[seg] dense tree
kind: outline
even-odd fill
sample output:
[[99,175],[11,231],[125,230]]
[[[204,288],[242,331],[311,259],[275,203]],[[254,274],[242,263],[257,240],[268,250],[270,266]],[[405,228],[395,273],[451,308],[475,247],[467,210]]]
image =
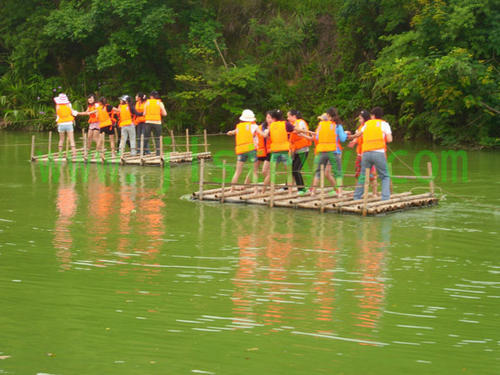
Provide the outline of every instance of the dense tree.
[[104,2],[95,0],[24,1],[22,7],[15,0],[4,0],[0,13],[0,112],[4,125],[15,127],[53,127],[53,95],[61,90],[68,93],[76,107],[83,107],[87,93],[96,92],[113,100],[120,95],[155,89],[160,91],[169,111],[168,126],[175,129],[207,127],[213,131],[229,128],[242,108],[252,108],[262,117],[264,112],[273,107],[300,109],[311,122],[330,105],[338,107],[345,123],[351,126],[359,109],[382,104],[397,134],[408,138],[425,137],[441,143],[495,146],[499,145],[500,77],[497,61],[500,45],[500,4],[493,0],[247,0],[239,2],[227,0],[193,0],[182,2],[170,0],[112,0]]

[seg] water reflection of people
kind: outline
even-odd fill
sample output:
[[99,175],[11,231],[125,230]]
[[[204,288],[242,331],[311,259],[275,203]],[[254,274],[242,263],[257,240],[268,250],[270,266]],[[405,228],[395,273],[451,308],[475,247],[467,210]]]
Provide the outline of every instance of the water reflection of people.
[[371,221],[364,220],[361,224],[359,229],[357,242],[360,254],[357,266],[361,276],[361,281],[356,292],[359,297],[358,305],[359,311],[353,315],[358,322],[354,324],[359,328],[358,334],[363,337],[371,336],[374,329],[376,329],[383,311],[386,293],[385,272],[385,259],[387,255],[387,249],[390,243],[390,238],[391,218],[382,218],[381,221],[369,220]]
[[73,237],[71,231],[72,220],[76,212],[78,197],[76,192],[74,179],[70,175],[70,169],[61,164],[59,167],[59,183],[56,200],[57,216],[55,226],[53,243],[56,250],[56,255],[60,262],[62,270],[67,270],[71,268],[71,250],[73,243]]

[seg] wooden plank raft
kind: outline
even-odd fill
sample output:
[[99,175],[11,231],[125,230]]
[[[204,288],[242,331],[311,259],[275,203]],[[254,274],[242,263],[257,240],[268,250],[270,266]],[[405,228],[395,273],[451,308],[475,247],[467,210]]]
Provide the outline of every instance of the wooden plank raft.
[[[49,132],[48,154],[35,155],[35,136],[32,137],[31,162],[39,161],[44,162],[52,161],[57,162],[88,163],[99,163],[129,165],[152,166],[163,166],[167,163],[189,163],[194,160],[211,159],[213,155],[208,150],[207,133],[204,129],[204,143],[199,145],[194,145],[189,143],[189,132],[186,128],[186,151],[176,152],[176,144],[173,132],[170,132],[171,136],[173,150],[170,152],[163,152],[163,137],[160,137],[160,144],[157,148],[157,153],[144,154],[144,138],[141,136],[140,147],[137,154],[133,155],[129,152],[125,152],[122,154],[112,154],[109,150],[104,152],[100,151],[87,149],[87,137],[84,131],[82,131],[83,148],[76,149],[76,157],[72,157],[67,141],[65,151],[57,152],[52,152],[52,147],[51,142],[53,133]],[[204,151],[195,153],[189,150],[191,146],[204,146]]]
[[[354,200],[354,191],[345,189],[339,197],[333,188],[324,188],[324,181],[321,181],[321,186],[313,195],[310,191],[300,195],[296,188],[283,185],[277,185],[265,186],[261,184],[244,184],[226,187],[224,182],[220,188],[204,190],[204,185],[213,183],[205,183],[203,177],[203,162],[201,160],[199,190],[192,194],[192,199],[200,201],[218,201],[222,203],[242,203],[260,205],[266,205],[270,207],[282,207],[300,209],[311,209],[323,212],[327,211],[340,213],[355,214],[366,216],[376,215],[416,208],[429,207],[438,204],[439,199],[434,193],[434,186],[432,176],[432,167],[428,164],[430,192],[422,194],[414,194],[410,192],[404,192],[391,195],[390,199],[382,201],[380,195],[374,195],[368,192],[369,170],[366,170],[365,179],[365,189],[362,199]],[[223,176],[225,176],[225,171],[223,166]],[[321,177],[325,178],[322,172]]]

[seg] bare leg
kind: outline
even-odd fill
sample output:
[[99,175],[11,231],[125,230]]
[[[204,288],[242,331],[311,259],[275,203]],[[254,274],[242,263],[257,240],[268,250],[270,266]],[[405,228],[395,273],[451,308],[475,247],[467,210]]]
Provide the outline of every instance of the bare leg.
[[65,132],[59,132],[59,139],[58,148],[59,154],[58,156],[60,159],[62,151],[64,145],[65,137]]
[[239,177],[240,176],[243,169],[244,162],[238,161],[237,161],[235,173],[234,174],[231,182],[232,186],[231,187],[231,191],[234,191],[235,187],[235,185],[238,181]]
[[111,147],[112,154],[112,158],[116,157],[115,144],[115,137],[112,133],[110,136],[109,134],[109,139]]
[[68,132],[68,137],[70,144],[72,152],[73,159],[74,158],[76,158],[76,150],[74,138],[74,132],[72,131],[70,132]]

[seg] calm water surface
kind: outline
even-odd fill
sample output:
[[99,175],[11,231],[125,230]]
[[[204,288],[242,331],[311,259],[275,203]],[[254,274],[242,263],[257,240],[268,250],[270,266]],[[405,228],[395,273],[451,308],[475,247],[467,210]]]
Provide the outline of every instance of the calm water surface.
[[[463,182],[461,166],[456,181],[452,181],[450,166],[446,178],[436,164],[438,189],[446,195],[438,207],[371,218],[323,214],[313,211],[193,202],[180,197],[197,189],[197,166],[183,165],[162,169],[154,167],[116,167],[28,163],[31,135],[0,132],[0,374],[121,374],[500,374],[500,294],[499,221],[500,156],[499,152],[468,152],[467,181]],[[216,180],[220,174],[222,157],[234,164],[230,137],[209,137],[216,160],[207,164],[207,179]],[[411,149],[393,164],[395,174],[412,174],[402,163],[413,165],[418,150]],[[425,182],[395,184],[395,192],[427,188]],[[441,150],[434,148],[422,158],[422,169],[432,150],[440,164]],[[47,135],[38,134],[38,150],[46,149]],[[353,157],[345,162],[352,171]]]

